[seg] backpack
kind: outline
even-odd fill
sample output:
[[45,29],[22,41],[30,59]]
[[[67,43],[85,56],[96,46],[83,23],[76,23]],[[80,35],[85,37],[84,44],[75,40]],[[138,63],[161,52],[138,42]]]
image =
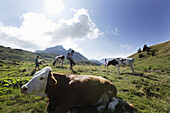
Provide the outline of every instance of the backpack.
[[68,53],[67,56],[68,61],[71,57],[71,53]]

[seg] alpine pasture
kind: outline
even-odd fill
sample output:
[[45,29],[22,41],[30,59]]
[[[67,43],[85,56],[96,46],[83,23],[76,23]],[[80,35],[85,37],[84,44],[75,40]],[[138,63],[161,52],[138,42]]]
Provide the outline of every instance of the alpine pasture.
[[[120,67],[120,74],[117,73],[117,67],[111,66],[107,69],[102,65],[100,66],[90,65],[87,63],[78,63],[74,67],[74,74],[87,75],[101,76],[113,82],[117,88],[118,92],[118,97],[134,105],[135,108],[140,112],[144,113],[155,112],[168,113],[170,110],[170,64],[169,41],[168,44],[163,43],[162,45],[157,45],[150,48],[156,50],[156,54],[151,56],[149,52],[140,52],[145,56],[139,59],[139,52],[131,56],[135,59],[134,67],[135,69],[135,73],[131,73],[130,67]],[[19,112],[24,113],[47,113],[46,107],[47,103],[47,98],[45,97],[42,98],[37,96],[29,95],[25,95],[21,93],[20,87],[31,79],[33,74],[35,73],[35,66],[34,62],[25,61],[25,62],[4,60],[0,60],[0,113],[15,113]],[[63,68],[52,66],[52,61],[49,60],[46,65],[40,65],[40,70],[47,65],[52,68],[53,72],[64,73],[73,73],[69,68],[69,66],[66,61]],[[168,48],[165,50],[159,49],[164,47]],[[157,48],[156,46],[161,46]]]

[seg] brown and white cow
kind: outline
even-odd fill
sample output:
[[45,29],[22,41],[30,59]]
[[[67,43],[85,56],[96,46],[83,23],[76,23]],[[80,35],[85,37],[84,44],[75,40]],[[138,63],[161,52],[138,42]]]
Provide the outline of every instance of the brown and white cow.
[[117,90],[114,84],[107,80],[101,77],[86,75],[78,75],[66,74],[52,73],[50,67],[47,67],[35,73],[32,79],[27,83],[21,87],[21,92],[24,94],[33,94],[41,97],[46,96],[49,98],[47,109],[49,113],[102,113],[111,113],[120,112],[119,108],[124,111],[126,111],[130,108],[131,110],[131,106],[130,106],[116,97],[117,93]]
[[49,99],[48,112],[53,113],[53,112],[58,113],[64,113],[71,109],[72,108],[78,106],[84,106],[95,105],[99,104],[102,105],[98,107],[98,111],[99,111],[107,105],[110,100],[114,97],[116,97],[117,91],[117,90],[114,84],[107,80],[101,77],[86,75],[78,75],[64,74],[52,73],[50,67],[47,67],[35,73],[32,79],[26,84],[21,87],[21,92],[25,94],[33,94],[39,96],[47,96]]

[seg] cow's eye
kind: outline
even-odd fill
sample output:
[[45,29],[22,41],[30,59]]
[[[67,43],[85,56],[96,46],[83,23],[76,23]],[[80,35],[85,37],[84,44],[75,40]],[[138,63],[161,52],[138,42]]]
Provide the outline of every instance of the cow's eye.
[[45,78],[41,77],[40,80],[43,80]]

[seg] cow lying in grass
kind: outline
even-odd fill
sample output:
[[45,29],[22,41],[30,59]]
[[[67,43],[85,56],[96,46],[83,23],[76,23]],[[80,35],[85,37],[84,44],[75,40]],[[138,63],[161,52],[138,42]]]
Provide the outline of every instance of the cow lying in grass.
[[59,60],[61,63],[61,67],[63,67],[63,64],[65,57],[64,55],[59,55],[58,57],[57,55],[53,63],[54,66]]
[[[47,67],[35,73],[32,79],[26,84],[21,87],[21,92],[24,94],[32,94],[43,97],[43,96],[47,96],[49,99],[47,109],[49,113],[66,113],[68,110],[68,113],[113,113],[115,110],[115,106],[118,105],[118,104],[120,100],[116,98],[117,92],[117,90],[114,84],[107,80],[101,77],[86,75],[78,75],[64,74],[52,73],[50,67]],[[87,112],[83,112],[83,108],[87,110]],[[104,112],[107,110],[109,112]]]
[[119,68],[119,66],[130,66],[132,73],[134,73],[133,62],[134,64],[134,59],[132,58],[117,58],[115,59],[114,59],[108,62],[107,66],[111,65],[116,66],[117,66],[118,70],[118,73],[120,73]]

